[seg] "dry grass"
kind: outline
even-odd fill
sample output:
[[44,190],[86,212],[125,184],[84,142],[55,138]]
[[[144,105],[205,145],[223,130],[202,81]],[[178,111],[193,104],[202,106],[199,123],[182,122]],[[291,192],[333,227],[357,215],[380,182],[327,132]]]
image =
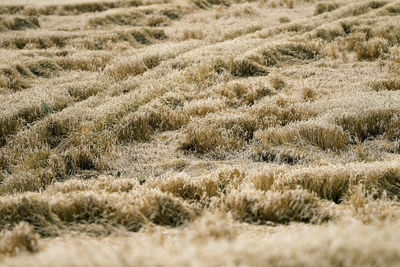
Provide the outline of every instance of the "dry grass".
[[400,47],[400,2],[396,0],[352,1],[272,0],[268,1],[193,0],[73,0],[63,1],[3,0],[0,4],[0,203],[0,266],[266,266],[398,266],[400,262],[399,240],[400,158]]
[[6,254],[14,256],[24,251],[27,251],[33,253],[37,252],[40,249],[38,244],[39,238],[37,234],[35,234],[33,227],[29,224],[25,222],[22,222],[17,225],[11,230],[3,230],[0,234],[0,254]]
[[246,190],[243,192],[233,191],[226,197],[226,209],[232,212],[234,218],[250,223],[263,224],[269,222],[286,223],[295,221],[311,223],[320,223],[328,219],[329,219],[329,214],[320,207],[316,198],[306,191],[300,190],[287,190],[283,192],[263,192],[250,190]]

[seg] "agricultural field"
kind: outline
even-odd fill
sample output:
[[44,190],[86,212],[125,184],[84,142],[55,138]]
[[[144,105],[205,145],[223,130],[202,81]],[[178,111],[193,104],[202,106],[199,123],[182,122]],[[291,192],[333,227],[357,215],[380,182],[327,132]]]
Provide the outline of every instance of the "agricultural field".
[[384,0],[253,0],[0,0],[0,266],[381,266],[400,266],[400,1]]

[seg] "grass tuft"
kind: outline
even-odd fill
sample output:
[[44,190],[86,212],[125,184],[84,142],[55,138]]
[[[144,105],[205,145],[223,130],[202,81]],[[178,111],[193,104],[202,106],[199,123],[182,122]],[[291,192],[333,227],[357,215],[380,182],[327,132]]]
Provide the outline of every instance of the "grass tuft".
[[360,60],[375,60],[383,55],[389,51],[389,44],[387,40],[380,38],[373,38],[373,39],[359,43],[357,47],[355,48],[356,52],[357,59]]
[[17,225],[11,230],[3,230],[0,234],[0,254],[12,256],[15,256],[24,251],[31,252],[29,253],[34,253],[38,252],[40,248],[39,245],[39,236],[35,233],[34,229],[30,223],[22,222]]
[[320,206],[316,197],[306,191],[297,189],[299,190],[290,190],[282,192],[277,192],[269,191],[265,192],[254,190],[245,190],[238,192],[233,191],[226,199],[225,210],[232,213],[233,217],[244,222],[259,224],[265,224],[270,222],[275,223],[303,222],[310,223],[320,223],[328,220],[331,216]]

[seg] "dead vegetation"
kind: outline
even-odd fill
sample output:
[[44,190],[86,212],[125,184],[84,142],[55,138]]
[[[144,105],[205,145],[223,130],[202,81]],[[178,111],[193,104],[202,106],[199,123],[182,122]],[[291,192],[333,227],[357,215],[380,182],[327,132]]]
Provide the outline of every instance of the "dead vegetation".
[[[14,198],[7,197],[1,198],[2,206],[0,212],[2,216],[1,223],[2,227],[17,224],[22,221],[27,221],[34,227],[37,232],[43,236],[56,236],[67,228],[76,224],[98,224],[110,227],[111,229],[113,225],[119,225],[124,227],[129,231],[137,231],[146,224],[151,223],[168,226],[178,226],[196,217],[196,212],[189,206],[181,201],[166,194],[152,190],[148,191],[138,191],[130,193],[119,193],[118,195],[111,193],[99,195],[94,192],[77,192],[56,195],[56,198],[51,201],[43,195],[31,194],[22,195]],[[126,207],[127,202],[132,204],[127,210]],[[100,231],[97,235],[101,235]]]
[[230,195],[227,196],[226,202],[226,206],[228,210],[232,211],[234,218],[239,219],[246,222],[264,224],[267,222],[286,223],[294,221],[317,223],[318,222],[323,222],[329,218],[329,214],[325,212],[318,204],[317,200],[310,194],[306,191],[298,190],[289,190],[282,192],[260,192],[249,190],[241,192],[232,191]]
[[17,225],[11,230],[3,230],[0,234],[0,254],[10,255],[14,256],[24,251],[28,251],[29,252],[34,253],[39,251],[39,237],[34,231],[33,227],[29,224],[25,222],[22,222]]
[[[73,32],[59,31],[61,32],[42,30],[37,32],[34,32],[28,36],[20,32],[10,32],[2,34],[0,42],[0,47],[4,49],[30,49],[28,50],[58,48],[56,49],[70,48],[94,50],[105,50],[109,51],[117,48],[122,51],[128,49],[129,45],[140,48],[160,41],[168,38],[163,29],[156,29],[149,27],[137,27],[133,29],[122,29],[112,31],[114,32],[103,31],[100,35],[98,31],[85,31]],[[63,51],[56,52],[56,56],[67,56],[69,52],[65,50]]]
[[78,0],[70,0],[59,3],[48,0],[17,2],[6,0],[0,4],[0,214],[0,265],[64,266],[111,265],[160,266],[222,266],[226,265],[271,266],[399,266],[398,236],[400,185],[400,112],[399,1],[307,1],[300,0],[238,1]]
[[7,31],[15,31],[20,30],[40,28],[39,22],[37,18],[38,17],[29,16],[31,17],[10,17],[4,18],[6,17],[0,17],[0,32]]

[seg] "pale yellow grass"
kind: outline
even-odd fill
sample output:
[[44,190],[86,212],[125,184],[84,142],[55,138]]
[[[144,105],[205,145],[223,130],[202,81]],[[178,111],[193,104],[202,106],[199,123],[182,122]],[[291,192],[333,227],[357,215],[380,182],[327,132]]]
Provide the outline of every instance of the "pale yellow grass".
[[0,266],[9,266],[266,266],[396,266],[400,264],[399,237],[400,157],[400,47],[400,1],[332,1],[286,0],[255,1],[183,0],[34,1],[22,0],[0,2]]

